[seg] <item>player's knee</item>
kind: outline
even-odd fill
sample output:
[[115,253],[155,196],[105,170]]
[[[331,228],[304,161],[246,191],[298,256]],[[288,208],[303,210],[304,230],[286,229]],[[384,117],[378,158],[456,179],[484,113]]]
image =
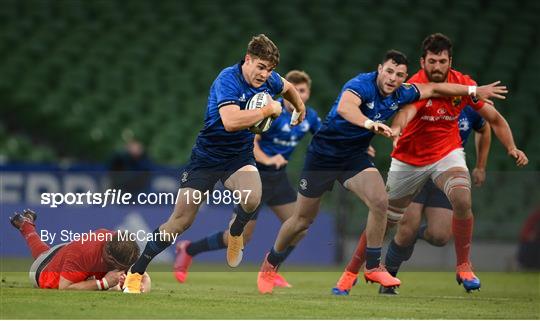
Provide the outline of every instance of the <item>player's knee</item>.
[[407,246],[412,244],[416,238],[416,230],[408,226],[406,226],[400,225],[398,231],[396,235],[396,239],[398,239],[401,246]]
[[465,213],[471,210],[472,206],[472,203],[469,190],[455,189],[454,189],[451,195],[451,201],[453,209],[456,213]]
[[251,191],[251,193],[245,198],[245,202],[241,205],[244,210],[248,213],[253,213],[257,208],[260,204],[261,200],[261,192],[259,191]]
[[442,235],[438,235],[433,237],[432,236],[430,243],[435,246],[439,247],[443,247],[444,246],[449,242],[450,238],[450,236]]
[[303,233],[307,233],[307,231],[312,223],[314,222],[313,218],[303,217],[298,217],[296,220],[295,229],[298,234]]
[[386,193],[382,193],[384,194],[374,196],[370,198],[369,203],[368,201],[370,210],[371,211],[376,214],[382,216],[386,215],[388,208],[388,198]]

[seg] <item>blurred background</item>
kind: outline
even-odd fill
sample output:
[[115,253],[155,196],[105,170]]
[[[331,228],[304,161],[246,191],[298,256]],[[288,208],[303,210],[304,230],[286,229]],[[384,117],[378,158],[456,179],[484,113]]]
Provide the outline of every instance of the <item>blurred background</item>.
[[[263,1],[219,1],[2,0],[0,7],[0,144],[2,223],[2,242],[22,242],[6,221],[13,209],[39,205],[38,192],[99,190],[113,183],[137,190],[175,191],[181,166],[187,161],[198,132],[202,127],[209,87],[220,70],[241,60],[250,37],[259,33],[267,34],[280,48],[281,62],[276,71],[283,75],[290,69],[303,69],[314,79],[310,104],[323,118],[345,82],[357,74],[374,70],[387,49],[394,48],[408,54],[410,75],[419,68],[420,43],[429,33],[439,32],[448,35],[454,42],[453,67],[469,74],[481,84],[500,80],[511,89],[506,101],[496,101],[496,106],[511,124],[517,144],[529,155],[530,165],[519,171],[495,138],[490,153],[486,186],[472,191],[476,216],[475,255],[485,255],[486,268],[512,269],[517,266],[515,259],[525,219],[540,206],[540,127],[532,120],[540,118],[540,1],[475,0],[393,0]],[[305,250],[313,256],[299,263],[315,261],[322,241],[325,245],[325,263],[347,260],[366,219],[366,207],[337,186],[325,199],[322,220]],[[42,209],[51,215],[42,223],[54,226],[105,227],[114,228],[126,223],[125,217],[139,209],[116,209],[117,219],[113,222],[106,213],[100,221],[88,219],[87,208]],[[436,267],[452,265],[454,248],[434,249],[419,245],[418,263]],[[204,211],[198,220],[201,236],[213,232],[201,220],[216,222],[216,230],[228,222],[230,209],[226,207],[213,216]],[[391,144],[384,139],[375,138],[376,164],[383,171],[389,167]],[[290,180],[297,181],[308,139],[300,145],[289,164]],[[155,209],[141,216],[151,228],[167,217],[172,206]],[[261,250],[253,246],[257,261],[271,243],[277,229],[277,222],[268,217],[272,232],[261,242]],[[28,255],[22,246],[14,249],[2,246],[2,256]],[[470,167],[474,164],[474,143],[467,148]],[[531,220],[533,236],[540,231],[538,220]],[[63,216],[76,215],[77,219],[68,224]],[[117,173],[130,170],[128,176]]]

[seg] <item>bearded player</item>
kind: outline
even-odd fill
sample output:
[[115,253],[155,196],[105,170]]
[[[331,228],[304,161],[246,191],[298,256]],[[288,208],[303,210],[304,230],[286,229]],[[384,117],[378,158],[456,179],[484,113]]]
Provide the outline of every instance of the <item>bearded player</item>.
[[[367,262],[364,274],[365,279],[386,286],[398,286],[401,282],[396,278],[392,277],[380,263],[381,249],[386,226],[387,197],[381,175],[370,160],[366,152],[370,142],[375,134],[380,134],[388,137],[392,134],[389,127],[381,123],[393,116],[401,106],[423,99],[431,97],[468,95],[468,86],[449,84],[420,84],[416,85],[404,84],[407,74],[407,59],[402,53],[392,50],[387,53],[375,72],[359,74],[345,84],[321,128],[314,136],[309,147],[299,185],[299,193],[294,215],[282,225],[274,245],[263,261],[257,281],[259,293],[269,293],[273,291],[275,277],[279,266],[287,254],[287,248],[298,243],[317,215],[322,195],[327,191],[331,190],[336,180],[367,204],[369,209],[367,228]],[[479,88],[483,98],[497,96],[503,89],[493,84]]]
[[[430,178],[448,197],[453,209],[452,224],[457,262],[456,267],[456,279],[467,291],[478,290],[482,284],[473,271],[469,256],[472,239],[473,216],[471,206],[471,183],[460,138],[457,119],[465,106],[469,105],[475,110],[489,123],[495,134],[507,150],[509,156],[515,159],[517,166],[525,166],[528,162],[526,155],[516,147],[509,125],[491,104],[471,97],[457,96],[450,98],[425,99],[404,107],[397,115],[392,124],[393,137],[397,138],[387,182],[387,188],[389,200],[388,213],[388,223],[393,226],[402,219],[408,205]],[[421,70],[410,78],[410,82],[415,84],[426,83],[456,83],[468,85],[470,93],[476,90],[476,83],[469,77],[451,68],[452,59],[452,42],[443,34],[432,34],[425,39],[422,45]],[[355,272],[345,271],[338,283],[338,288],[343,291],[349,291],[356,280]],[[355,260],[364,256],[366,246],[361,237],[353,258]]]

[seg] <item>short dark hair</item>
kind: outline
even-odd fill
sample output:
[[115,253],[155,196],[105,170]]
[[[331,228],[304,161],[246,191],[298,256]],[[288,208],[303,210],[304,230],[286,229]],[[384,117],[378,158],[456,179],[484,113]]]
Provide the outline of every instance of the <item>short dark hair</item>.
[[435,54],[439,54],[443,51],[447,49],[449,57],[452,57],[452,48],[453,46],[451,40],[445,35],[441,33],[435,33],[428,36],[423,40],[422,45],[422,56],[424,59],[429,51]]
[[260,34],[252,38],[248,45],[247,52],[249,55],[263,60],[268,61],[274,65],[275,68],[279,63],[280,55],[279,50],[275,44],[264,34]]
[[126,232],[124,233],[117,233],[113,235],[112,239],[105,244],[105,249],[106,253],[112,258],[111,263],[113,263],[115,269],[124,270],[130,267],[138,258],[140,254],[140,250],[136,242],[132,240],[127,240],[126,237],[128,233]]
[[391,60],[397,64],[398,65],[404,65],[408,66],[408,60],[406,56],[406,55],[399,51],[392,49],[385,53],[382,63],[383,64],[389,60]]
[[291,70],[286,74],[285,79],[293,84],[297,85],[299,84],[306,83],[310,89],[312,81],[310,77],[306,72],[298,70]]

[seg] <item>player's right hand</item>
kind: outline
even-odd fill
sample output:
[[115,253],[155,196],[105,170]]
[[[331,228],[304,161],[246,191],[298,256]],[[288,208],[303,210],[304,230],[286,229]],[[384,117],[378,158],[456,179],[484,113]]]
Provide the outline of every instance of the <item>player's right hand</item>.
[[109,288],[116,286],[121,281],[123,274],[125,279],[125,272],[121,270],[113,270],[108,272],[107,273],[104,277],[104,279],[106,279],[109,286]]
[[515,159],[516,159],[516,164],[518,167],[522,167],[528,164],[528,159],[525,153],[522,151],[516,148],[512,148],[508,153],[508,155]]
[[507,87],[503,85],[499,85],[501,81],[497,81],[490,84],[478,87],[477,86],[476,97],[477,98],[484,101],[492,105],[495,104],[489,99],[492,98],[505,99],[504,94],[508,93]]
[[287,165],[288,161],[280,154],[277,154],[269,158],[269,160],[266,165],[269,166],[275,166],[277,170],[286,165]]

